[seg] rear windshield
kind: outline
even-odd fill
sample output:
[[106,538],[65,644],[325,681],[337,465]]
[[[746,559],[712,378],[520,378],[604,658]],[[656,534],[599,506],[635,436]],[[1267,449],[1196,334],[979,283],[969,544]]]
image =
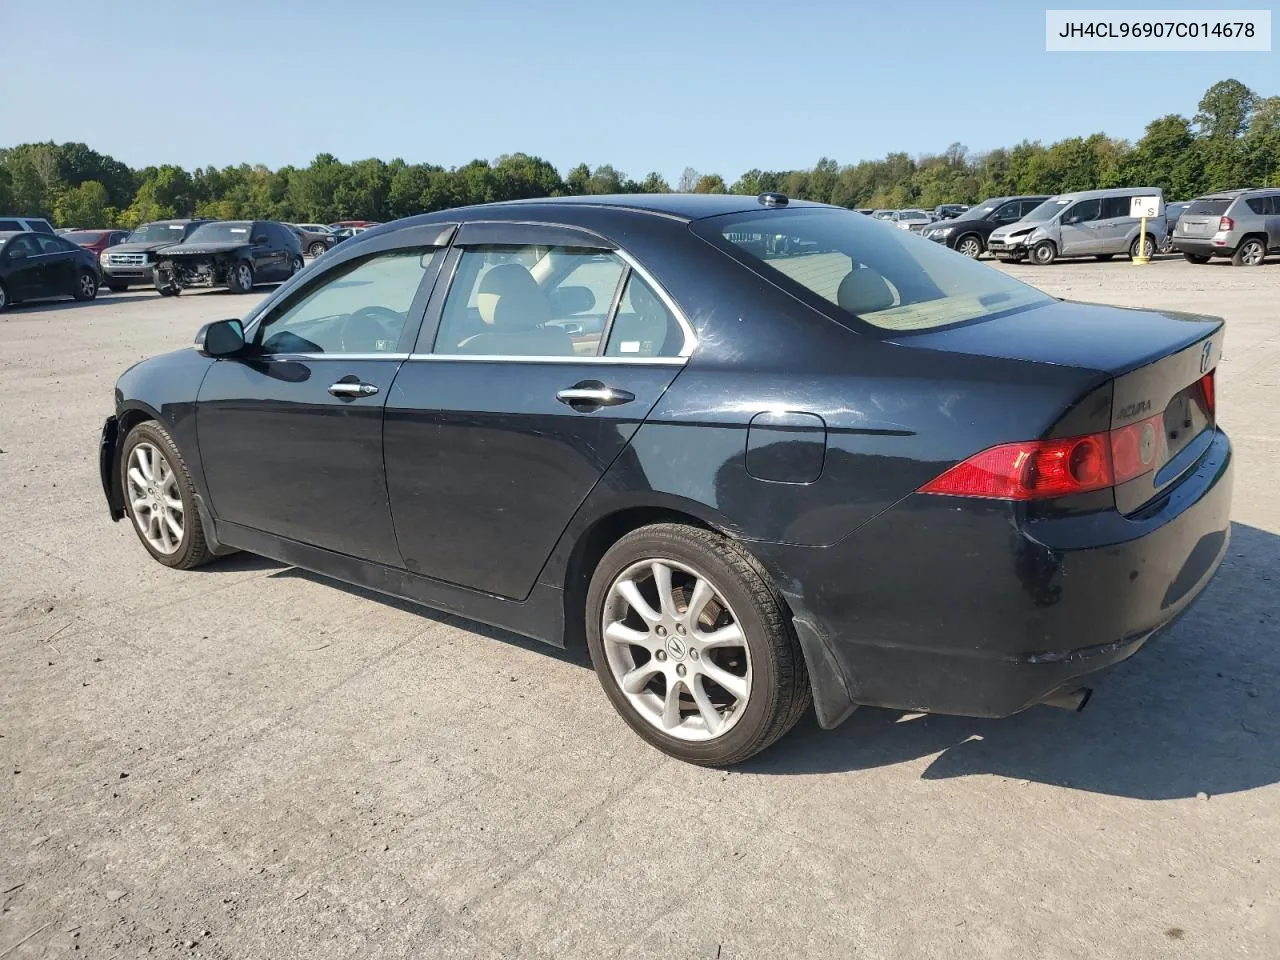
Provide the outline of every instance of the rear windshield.
[[1190,203],[1188,207],[1182,212],[1186,215],[1200,215],[1219,216],[1224,215],[1231,203],[1232,199],[1199,199]]
[[707,239],[729,250],[785,287],[799,286],[869,324],[888,330],[909,331],[932,329],[1053,302],[1047,295],[1000,272],[908,232],[892,229],[849,211],[824,209],[740,213],[703,220],[694,229]]

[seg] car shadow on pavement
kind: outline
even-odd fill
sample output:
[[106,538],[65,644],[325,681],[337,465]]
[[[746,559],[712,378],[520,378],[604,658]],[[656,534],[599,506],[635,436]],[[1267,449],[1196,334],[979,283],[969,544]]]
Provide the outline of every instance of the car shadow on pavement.
[[155,299],[157,295],[149,292],[137,294],[119,294],[103,295],[100,299],[79,301],[75,300],[26,301],[10,306],[6,312],[7,316],[15,317],[28,314],[75,309],[85,309],[104,304],[120,304]]
[[835,731],[819,730],[812,713],[788,737],[740,769],[767,775],[810,774],[867,769],[933,757],[921,776],[928,780],[978,775],[992,775],[1138,799],[1166,799],[1232,793],[1280,782],[1280,579],[1280,536],[1237,523],[1221,570],[1212,585],[1170,633],[1095,681],[1095,698],[1082,714],[1039,706],[1003,720],[980,720],[861,708]]

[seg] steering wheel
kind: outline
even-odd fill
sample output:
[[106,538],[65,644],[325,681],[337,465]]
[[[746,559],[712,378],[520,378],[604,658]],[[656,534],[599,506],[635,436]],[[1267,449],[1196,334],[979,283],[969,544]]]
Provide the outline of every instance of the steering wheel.
[[365,306],[344,317],[339,330],[341,348],[345,352],[390,352],[378,349],[378,341],[390,341],[394,344],[398,342],[405,318],[401,313],[383,306]]

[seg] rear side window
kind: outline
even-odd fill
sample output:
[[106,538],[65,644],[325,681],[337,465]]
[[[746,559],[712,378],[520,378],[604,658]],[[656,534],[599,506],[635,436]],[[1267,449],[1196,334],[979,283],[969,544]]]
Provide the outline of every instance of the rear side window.
[[24,228],[22,224],[15,220],[0,220],[0,232],[23,232]]
[[1249,208],[1254,214],[1261,215],[1271,215],[1280,214],[1280,195],[1271,195],[1248,198],[1246,202]]
[[396,352],[415,297],[438,251],[430,249],[409,249],[380,254],[328,272],[315,285],[308,287],[276,308],[261,324],[255,337],[264,352],[271,354],[313,353],[336,354],[375,354]]
[[683,345],[683,331],[674,315],[649,283],[637,273],[633,272],[629,275],[617,312],[610,329],[605,355],[612,357],[677,357]]
[[1232,201],[1228,199],[1199,199],[1192,202],[1184,211],[1184,215],[1196,215],[1219,216],[1225,214]]
[[760,214],[754,212],[711,218],[694,223],[695,232],[794,294],[816,296],[851,316],[879,328],[897,331],[925,330],[981,319],[992,315],[1051,303],[1053,298],[1000,272],[905,231],[889,230],[851,212],[822,209],[789,209]]
[[1126,218],[1130,216],[1131,206],[1131,197],[1126,196],[1122,197],[1112,197],[1104,198],[1101,202],[1101,210],[1100,219]]
[[49,235],[54,235],[55,231],[47,221],[43,220],[32,220],[28,222],[31,229],[36,232]]

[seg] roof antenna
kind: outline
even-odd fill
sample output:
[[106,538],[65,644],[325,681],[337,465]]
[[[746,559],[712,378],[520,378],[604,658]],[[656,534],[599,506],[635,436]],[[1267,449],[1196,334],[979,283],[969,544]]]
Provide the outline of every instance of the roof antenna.
[[757,199],[760,204],[766,207],[777,207],[786,206],[789,201],[787,196],[781,193],[773,192],[766,192],[759,195]]

